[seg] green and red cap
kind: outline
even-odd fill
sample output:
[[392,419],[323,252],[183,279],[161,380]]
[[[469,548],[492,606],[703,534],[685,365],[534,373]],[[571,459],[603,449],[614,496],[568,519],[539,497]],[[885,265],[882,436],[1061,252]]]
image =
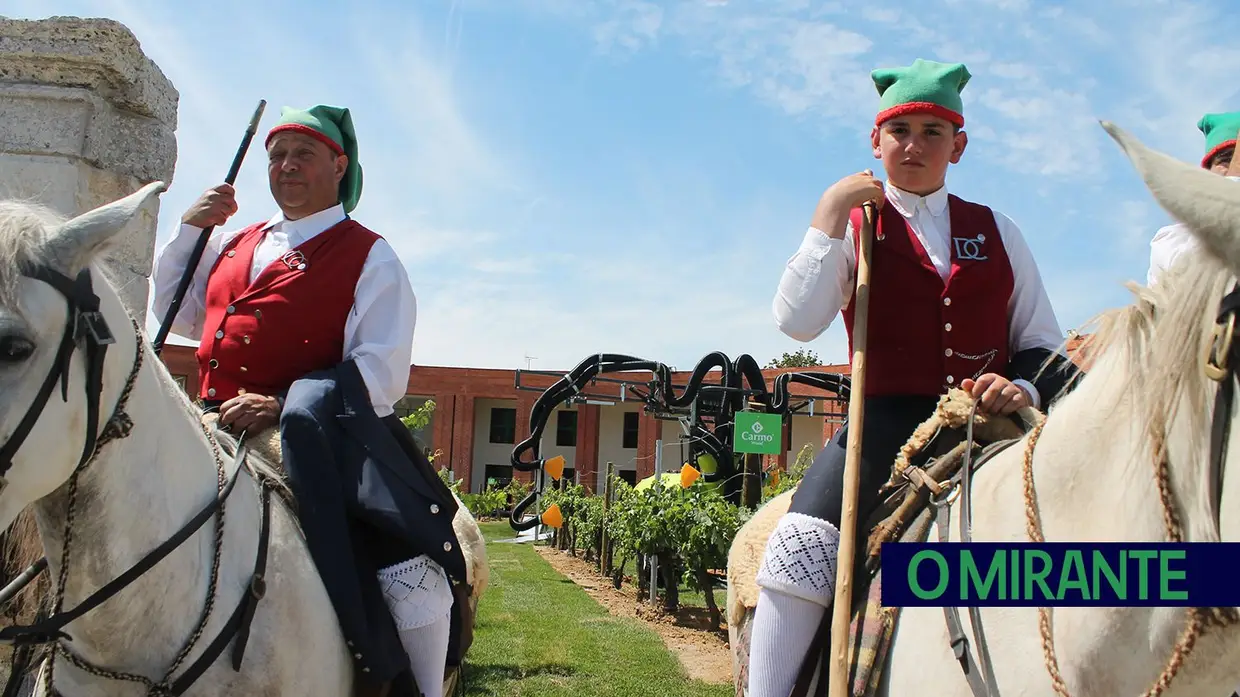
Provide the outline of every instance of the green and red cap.
[[943,63],[921,59],[916,59],[911,66],[875,69],[871,75],[880,97],[879,109],[875,121],[876,125],[898,116],[917,113],[930,114],[947,120],[959,127],[964,125],[963,107],[961,93],[972,76],[963,63]]
[[358,147],[351,116],[348,108],[324,105],[318,105],[305,109],[298,109],[286,106],[282,108],[280,119],[267,135],[266,144],[278,133],[288,131],[298,132],[312,137],[324,143],[337,155],[345,155],[348,159],[347,169],[339,185],[339,200],[347,214],[352,211],[359,201],[362,189],[362,169],[358,160]]
[[1211,160],[1222,151],[1237,144],[1237,134],[1240,130],[1240,112],[1226,112],[1222,113],[1207,113],[1199,120],[1197,127],[1205,136],[1206,153],[1201,162],[1201,167],[1208,168]]

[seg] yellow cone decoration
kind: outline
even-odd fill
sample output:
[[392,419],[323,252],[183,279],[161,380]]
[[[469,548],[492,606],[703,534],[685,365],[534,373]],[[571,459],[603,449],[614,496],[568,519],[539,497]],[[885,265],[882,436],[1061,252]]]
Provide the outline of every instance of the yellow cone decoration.
[[558,481],[562,478],[566,462],[564,456],[555,456],[545,462],[543,467],[544,471],[551,476],[553,480]]
[[680,474],[680,484],[682,488],[687,488],[697,481],[701,474],[701,472],[687,462],[682,467]]
[[563,516],[558,504],[553,504],[541,515],[541,523],[549,527],[559,529],[563,523]]

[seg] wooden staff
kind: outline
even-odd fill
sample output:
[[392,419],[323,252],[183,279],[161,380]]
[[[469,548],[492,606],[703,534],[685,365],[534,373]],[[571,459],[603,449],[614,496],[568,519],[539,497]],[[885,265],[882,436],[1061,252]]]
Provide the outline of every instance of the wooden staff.
[[842,511],[831,637],[829,697],[849,697],[848,644],[852,604],[852,586],[860,479],[865,392],[866,346],[870,281],[870,265],[876,213],[873,201],[863,204],[863,228],[855,233],[860,235],[855,289],[853,297],[854,319],[852,334],[853,346],[850,380],[850,394]]

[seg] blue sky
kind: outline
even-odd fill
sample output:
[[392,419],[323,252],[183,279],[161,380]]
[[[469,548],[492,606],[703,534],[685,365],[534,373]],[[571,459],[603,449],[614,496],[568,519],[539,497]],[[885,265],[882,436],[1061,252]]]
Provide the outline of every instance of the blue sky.
[[[1125,280],[1144,280],[1150,236],[1167,221],[1096,119],[1111,119],[1167,153],[1195,163],[1203,151],[1196,121],[1206,111],[1240,109],[1230,66],[1240,65],[1236,14],[1228,2],[1035,2],[1020,0],[933,0],[877,9],[803,0],[482,0],[345,3],[219,0],[203,4],[129,0],[4,0],[1,12],[10,17],[103,16],[125,22],[180,92],[177,172],[161,206],[159,244],[166,242],[183,210],[206,188],[221,181],[257,100],[270,103],[260,132],[269,127],[283,104],[333,103],[351,107],[359,135],[366,188],[354,216],[391,241],[408,268],[420,304],[413,356],[417,364],[513,368],[565,369],[596,352],[630,353],[688,370],[708,352],[752,353],[760,362],[801,346],[775,328],[769,305],[785,261],[797,247],[821,192],[842,176],[876,164],[866,144],[877,98],[868,74],[875,67],[907,64],[917,57],[966,63],[974,77],[963,93],[970,143],[963,161],[949,172],[950,191],[1005,212],[1020,225],[1037,259],[1064,331],[1128,299]],[[238,226],[273,214],[258,138],[239,179]],[[844,328],[838,323],[809,346],[827,361],[847,361]]]

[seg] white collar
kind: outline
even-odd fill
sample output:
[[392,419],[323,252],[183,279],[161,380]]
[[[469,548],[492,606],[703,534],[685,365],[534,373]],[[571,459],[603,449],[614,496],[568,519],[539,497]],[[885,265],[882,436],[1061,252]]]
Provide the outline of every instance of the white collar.
[[300,219],[294,220],[287,220],[282,212],[275,214],[264,226],[264,230],[277,229],[286,234],[292,247],[303,243],[344,220],[346,216],[342,205],[338,204]]
[[915,216],[918,205],[924,202],[924,206],[935,216],[941,215],[948,204],[948,194],[946,185],[926,196],[921,196],[901,189],[893,185],[888,184],[886,190],[888,199],[903,216],[910,219]]

